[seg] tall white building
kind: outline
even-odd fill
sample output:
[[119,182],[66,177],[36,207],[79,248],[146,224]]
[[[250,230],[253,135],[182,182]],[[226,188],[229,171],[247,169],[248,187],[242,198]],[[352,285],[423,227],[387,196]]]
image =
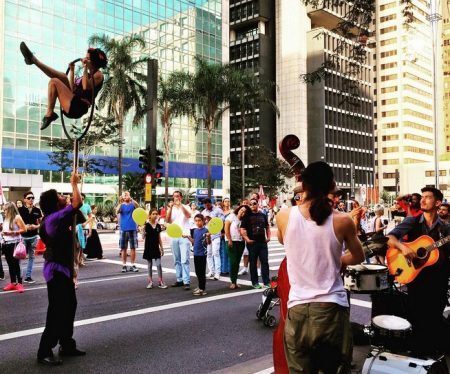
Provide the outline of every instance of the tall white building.
[[409,17],[405,17],[405,4],[398,0],[379,0],[376,6],[376,34],[375,79],[375,98],[377,149],[377,168],[379,189],[394,192],[408,193],[416,191],[406,191],[401,182],[405,178],[400,173],[415,169],[403,166],[414,164],[432,163],[434,159],[433,113],[432,49],[430,24],[426,17],[429,13],[428,2],[424,0],[412,0],[409,9],[413,13]]

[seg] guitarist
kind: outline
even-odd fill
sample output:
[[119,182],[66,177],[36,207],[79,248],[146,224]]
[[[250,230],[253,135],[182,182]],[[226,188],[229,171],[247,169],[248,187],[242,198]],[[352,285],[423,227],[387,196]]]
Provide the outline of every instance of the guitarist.
[[[443,313],[445,308],[450,268],[449,258],[450,250],[450,243],[439,248],[439,259],[434,265],[424,268],[412,282],[407,285],[408,293],[407,314],[413,329],[412,346],[413,352],[423,355],[441,353],[449,350],[449,337],[445,335],[443,322]],[[450,234],[450,228],[441,221],[437,213],[443,199],[443,193],[434,187],[426,187],[421,190],[420,208],[422,213],[416,217],[408,217],[388,234],[388,245],[398,249],[410,262],[416,257],[416,253],[404,244],[399,239],[408,234],[408,241],[413,241],[423,235],[427,235],[436,241]]]

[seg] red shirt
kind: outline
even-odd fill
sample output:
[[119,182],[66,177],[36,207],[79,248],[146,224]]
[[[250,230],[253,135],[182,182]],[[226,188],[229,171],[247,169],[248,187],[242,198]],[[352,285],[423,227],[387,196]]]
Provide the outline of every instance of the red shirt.
[[409,205],[410,204],[404,201],[405,200],[402,200],[398,201],[399,206],[407,213],[407,216],[410,216],[415,217],[423,213],[420,209],[414,208]]

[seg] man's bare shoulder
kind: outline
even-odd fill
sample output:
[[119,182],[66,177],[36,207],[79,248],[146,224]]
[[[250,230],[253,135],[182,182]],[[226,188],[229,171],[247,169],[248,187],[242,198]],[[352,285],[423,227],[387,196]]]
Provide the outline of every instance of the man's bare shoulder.
[[333,213],[333,219],[335,223],[341,225],[354,224],[353,221],[348,213],[334,210]]

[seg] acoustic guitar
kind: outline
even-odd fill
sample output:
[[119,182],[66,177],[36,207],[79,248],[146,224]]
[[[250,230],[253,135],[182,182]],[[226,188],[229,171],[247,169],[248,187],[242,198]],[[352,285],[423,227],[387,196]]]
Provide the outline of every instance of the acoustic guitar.
[[386,259],[390,274],[395,276],[396,281],[402,284],[407,284],[414,280],[423,269],[436,263],[439,258],[439,252],[438,248],[450,241],[450,236],[445,237],[435,242],[432,238],[426,235],[424,235],[411,242],[403,243],[405,245],[415,252],[417,256],[414,260],[410,261],[404,256],[400,250],[391,247],[387,250]]

